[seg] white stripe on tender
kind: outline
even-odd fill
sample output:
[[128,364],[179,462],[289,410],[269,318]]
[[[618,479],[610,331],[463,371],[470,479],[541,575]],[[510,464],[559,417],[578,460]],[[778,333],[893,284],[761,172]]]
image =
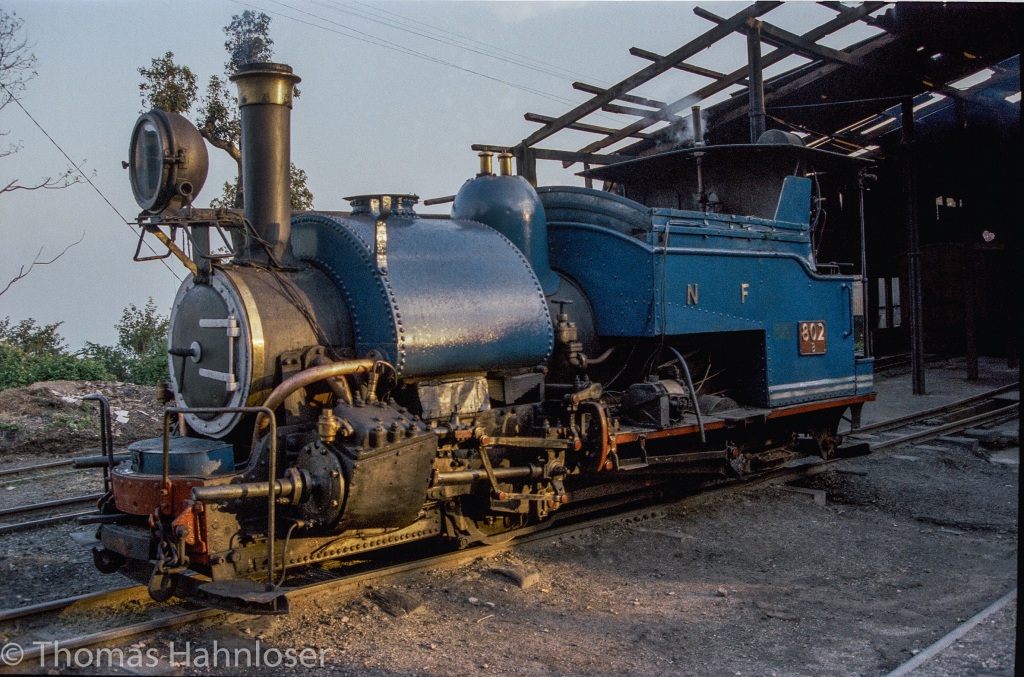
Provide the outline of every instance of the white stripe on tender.
[[786,389],[798,389],[837,384],[851,384],[855,382],[855,377],[851,375],[846,377],[824,379],[813,381],[799,382],[780,384],[768,387],[770,392]]

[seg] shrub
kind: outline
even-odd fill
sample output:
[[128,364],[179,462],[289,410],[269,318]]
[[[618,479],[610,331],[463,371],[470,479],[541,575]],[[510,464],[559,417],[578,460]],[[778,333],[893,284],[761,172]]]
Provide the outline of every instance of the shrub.
[[12,387],[25,386],[39,381],[60,380],[110,380],[112,375],[99,360],[91,359],[84,359],[80,356],[64,354],[32,354],[12,345],[0,342],[0,390]]
[[155,304],[151,297],[142,309],[132,304],[124,310],[121,321],[116,326],[119,336],[118,344],[114,346],[104,346],[88,342],[82,354],[101,363],[110,374],[118,380],[145,385],[151,385],[168,377],[167,344],[168,318],[157,313]]
[[166,340],[168,328],[168,318],[158,314],[154,301],[150,299],[142,309],[133,304],[124,310],[121,321],[116,325],[119,337],[117,346],[109,346],[87,343],[85,349],[76,354],[68,354],[65,340],[58,332],[61,322],[39,326],[32,317],[13,324],[9,317],[0,321],[0,390],[50,380],[117,380],[140,384],[155,384],[158,380],[167,378]]

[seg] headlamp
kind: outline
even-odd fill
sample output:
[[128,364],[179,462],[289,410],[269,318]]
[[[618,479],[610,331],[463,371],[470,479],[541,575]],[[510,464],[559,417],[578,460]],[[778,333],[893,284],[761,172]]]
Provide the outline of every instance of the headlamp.
[[204,185],[207,176],[209,160],[204,140],[194,125],[179,114],[154,109],[139,118],[132,133],[128,165],[132,189],[137,203],[144,212],[154,215],[171,212],[192,201]]

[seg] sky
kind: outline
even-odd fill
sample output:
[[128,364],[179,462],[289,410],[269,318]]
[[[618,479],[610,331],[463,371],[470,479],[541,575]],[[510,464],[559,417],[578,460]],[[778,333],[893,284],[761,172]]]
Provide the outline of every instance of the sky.
[[[64,322],[60,331],[74,350],[88,341],[113,345],[123,309],[152,299],[162,314],[167,314],[186,271],[177,261],[133,263],[137,237],[133,224],[138,213],[122,163],[127,158],[130,133],[142,110],[138,69],[168,51],[198,75],[201,85],[212,75],[224,75],[224,26],[247,9],[270,14],[275,61],[290,64],[302,80],[292,116],[292,161],[307,172],[316,209],[347,210],[346,196],[374,193],[414,193],[425,199],[454,194],[479,168],[472,144],[514,145],[539,127],[522,119],[527,112],[557,117],[590,97],[570,87],[574,80],[605,87],[618,82],[649,63],[627,53],[634,46],[664,55],[712,26],[693,14],[694,2],[524,2],[305,0],[130,2],[83,0],[73,2],[0,0],[0,10],[16,13],[37,60],[34,76],[20,100],[26,112],[12,103],[0,112],[0,143],[21,145],[19,153],[0,159],[0,186],[15,178],[26,184],[65,172],[69,164],[47,134],[93,181],[57,191],[21,191],[0,195],[0,289],[42,250],[41,260],[52,258],[68,245],[83,238],[54,264],[38,267],[0,298],[0,318],[35,318],[39,323]],[[834,12],[810,3],[790,2],[764,18],[798,34],[834,16]],[[633,93],[673,102],[708,82],[702,77],[673,70]],[[745,64],[745,38],[736,34],[689,61],[724,73]],[[196,205],[205,207],[236,170],[224,152],[210,148],[211,172]],[[583,185],[581,179],[554,162],[539,166],[539,184]],[[566,130],[539,145],[573,151],[595,139],[594,135]],[[839,48],[872,34],[861,24],[821,42]],[[600,112],[584,120],[594,125],[622,127],[636,118]],[[740,11],[747,3],[701,2],[722,17]],[[803,62],[795,56],[765,73],[769,76]],[[420,209],[443,214],[448,206]]]

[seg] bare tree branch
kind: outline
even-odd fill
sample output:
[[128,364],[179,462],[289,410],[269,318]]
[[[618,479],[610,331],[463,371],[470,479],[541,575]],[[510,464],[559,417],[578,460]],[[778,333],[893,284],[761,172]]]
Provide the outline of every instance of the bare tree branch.
[[48,260],[41,260],[40,258],[45,247],[41,247],[33,261],[28,266],[22,265],[19,270],[18,274],[8,282],[6,286],[0,292],[0,296],[6,293],[15,283],[28,276],[36,266],[40,266],[52,264],[62,257],[67,251],[84,240],[85,232],[83,231],[81,237],[76,241],[68,245],[58,254],[54,257]]
[[18,35],[23,23],[15,13],[10,13],[0,10],[0,85],[2,85],[0,93],[0,111],[6,106],[16,94],[23,90],[27,82],[37,74],[32,70],[37,60],[30,50],[27,38]]
[[57,177],[46,177],[38,183],[29,185],[18,183],[19,179],[13,179],[5,185],[0,186],[0,195],[18,190],[32,191],[39,190],[53,190],[62,189],[81,182],[84,175],[80,170],[70,168]]

